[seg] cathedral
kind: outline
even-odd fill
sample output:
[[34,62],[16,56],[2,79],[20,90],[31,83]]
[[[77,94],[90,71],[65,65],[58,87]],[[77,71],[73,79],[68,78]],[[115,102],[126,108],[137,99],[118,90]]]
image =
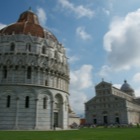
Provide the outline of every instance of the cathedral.
[[124,125],[131,124],[139,124],[140,122],[140,98],[136,98],[134,92],[133,88],[128,84],[126,80],[125,80],[123,85],[122,85],[120,89],[117,88],[112,86],[112,84],[107,82],[103,81],[96,85],[95,88],[96,95],[92,99],[85,103],[85,109],[86,123],[89,124],[101,125],[120,124]]
[[0,30],[0,129],[24,129],[28,130],[33,129],[46,130],[53,129],[54,126],[61,129],[67,129],[69,124],[69,112],[70,108],[69,103],[69,67],[64,47],[51,32],[43,28],[39,23],[37,15],[30,9],[20,14],[19,19],[14,23],[7,26]]

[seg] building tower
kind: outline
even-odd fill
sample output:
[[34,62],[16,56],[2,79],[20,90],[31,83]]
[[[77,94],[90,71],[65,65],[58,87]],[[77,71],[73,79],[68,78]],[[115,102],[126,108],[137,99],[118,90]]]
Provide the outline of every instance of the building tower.
[[67,59],[63,45],[59,43],[56,37],[48,30],[43,28],[39,23],[37,15],[29,9],[21,14],[17,22],[6,27],[0,30],[0,129],[52,129],[53,128],[54,123],[56,127],[63,129],[67,129],[68,127],[69,89],[69,69]]

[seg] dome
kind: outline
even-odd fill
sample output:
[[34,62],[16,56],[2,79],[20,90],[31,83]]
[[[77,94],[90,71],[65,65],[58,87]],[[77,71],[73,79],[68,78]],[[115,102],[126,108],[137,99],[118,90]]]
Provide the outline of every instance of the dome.
[[134,93],[134,91],[132,87],[128,84],[126,80],[125,80],[123,85],[121,86],[120,90],[124,92],[130,94],[128,95],[133,95]]
[[29,34],[33,36],[44,38],[50,38],[54,41],[57,41],[56,37],[49,31],[45,29],[41,26],[40,26],[38,18],[36,14],[31,11],[31,9],[28,10],[24,12],[20,15],[18,20],[17,22],[10,25],[0,30],[0,35],[6,35],[19,34],[23,34],[27,35]]

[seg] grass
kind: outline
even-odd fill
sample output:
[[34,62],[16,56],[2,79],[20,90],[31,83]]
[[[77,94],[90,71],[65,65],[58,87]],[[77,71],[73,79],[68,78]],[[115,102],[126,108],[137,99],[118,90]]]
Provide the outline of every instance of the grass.
[[0,140],[139,140],[140,138],[140,128],[87,128],[78,130],[62,131],[0,131]]

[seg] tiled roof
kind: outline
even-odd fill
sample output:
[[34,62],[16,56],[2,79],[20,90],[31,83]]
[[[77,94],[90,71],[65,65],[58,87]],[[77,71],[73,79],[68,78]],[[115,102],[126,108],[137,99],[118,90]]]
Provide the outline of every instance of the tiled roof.
[[30,34],[30,35],[39,37],[44,38],[49,38],[53,40],[53,41],[57,41],[56,37],[50,32],[46,30],[45,31],[43,27],[41,27],[41,25],[39,23],[37,15],[35,14],[30,10],[23,12],[20,16],[17,22],[6,27],[0,30],[0,35],[5,35],[20,34],[26,34],[26,35]]

